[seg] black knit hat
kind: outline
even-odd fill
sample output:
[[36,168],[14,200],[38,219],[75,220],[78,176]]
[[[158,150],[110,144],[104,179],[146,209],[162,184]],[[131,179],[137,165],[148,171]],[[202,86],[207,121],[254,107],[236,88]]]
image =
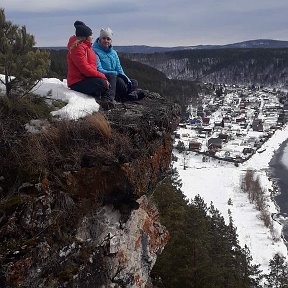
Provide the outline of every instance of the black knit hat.
[[78,37],[88,37],[92,35],[92,31],[89,27],[84,24],[84,22],[80,21],[76,20],[78,21],[75,21],[74,26],[76,29],[75,35]]

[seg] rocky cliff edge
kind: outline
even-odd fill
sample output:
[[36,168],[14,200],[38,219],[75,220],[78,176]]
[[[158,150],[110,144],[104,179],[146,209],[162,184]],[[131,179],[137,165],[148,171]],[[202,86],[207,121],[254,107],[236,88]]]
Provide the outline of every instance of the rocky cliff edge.
[[[38,181],[14,181],[13,189],[5,183],[7,176],[1,176],[0,183],[2,196],[0,203],[0,287],[7,287],[133,287],[149,287],[149,274],[159,254],[163,249],[169,238],[169,234],[165,227],[161,225],[157,209],[150,199],[151,192],[163,178],[170,165],[172,146],[172,134],[179,121],[179,105],[167,102],[158,94],[142,90],[145,96],[141,101],[124,103],[111,110],[101,112],[108,124],[108,133],[98,129],[98,134],[93,139],[94,149],[87,149],[87,140],[74,136],[73,140],[84,143],[79,148],[74,161],[65,157],[60,162],[59,157],[53,158],[56,173],[42,169],[37,176]],[[44,138],[51,148],[59,139],[59,128],[51,137],[51,127],[49,137]],[[65,155],[58,146],[48,153],[42,164],[50,163],[53,152]],[[94,135],[90,125],[87,134]],[[95,138],[99,134],[99,141]]]

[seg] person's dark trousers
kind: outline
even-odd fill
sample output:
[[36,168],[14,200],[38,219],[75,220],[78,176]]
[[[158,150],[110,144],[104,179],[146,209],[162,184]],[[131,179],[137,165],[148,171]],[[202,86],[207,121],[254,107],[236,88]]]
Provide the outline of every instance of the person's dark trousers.
[[116,101],[121,102],[127,100],[128,89],[128,85],[124,79],[120,77],[117,77],[116,86],[116,95],[115,97]]
[[134,79],[129,79],[131,80],[131,84],[129,85],[127,86],[129,86],[128,93],[128,94],[134,91],[138,88],[138,81]]
[[106,96],[104,97],[107,98],[112,101],[115,100],[116,88],[117,76],[114,74],[107,73],[107,74],[104,75],[107,77],[107,78],[110,84],[110,89],[108,91]]
[[71,89],[85,94],[86,94],[99,98],[102,96],[107,94],[107,89],[105,81],[101,78],[91,77],[87,78],[86,78],[68,87]]
[[137,89],[138,85],[138,81],[134,79],[131,79],[131,83],[127,83],[123,78],[124,77],[117,77],[116,88],[116,101],[123,101],[130,100],[131,96],[130,98],[129,94]]

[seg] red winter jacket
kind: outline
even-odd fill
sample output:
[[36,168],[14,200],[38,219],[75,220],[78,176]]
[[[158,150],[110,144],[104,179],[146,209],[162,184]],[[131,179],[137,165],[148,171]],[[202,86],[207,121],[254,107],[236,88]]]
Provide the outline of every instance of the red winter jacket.
[[67,48],[68,48],[67,59],[68,70],[67,77],[67,83],[68,87],[88,77],[97,77],[102,79],[107,80],[106,76],[102,72],[97,71],[96,56],[94,52],[91,47],[91,42],[88,40],[83,41],[77,46],[72,48],[73,43],[77,40],[77,36],[71,36],[68,43]]

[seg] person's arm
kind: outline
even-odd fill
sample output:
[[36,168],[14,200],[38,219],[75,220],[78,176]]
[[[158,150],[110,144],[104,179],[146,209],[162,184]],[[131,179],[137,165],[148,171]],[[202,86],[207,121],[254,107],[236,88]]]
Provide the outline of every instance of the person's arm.
[[87,56],[87,52],[89,51],[83,47],[79,46],[70,50],[71,55],[72,53],[71,58],[74,63],[78,68],[82,74],[86,77],[96,77],[101,78],[105,80],[107,80],[106,76],[102,73],[97,70],[94,66],[88,63]]
[[99,55],[96,53],[97,65],[97,70],[105,74],[107,74],[107,73],[116,75],[119,74],[115,71],[110,71],[103,68]]
[[123,76],[125,77],[123,78],[126,78],[128,83],[131,83],[131,81],[127,75],[125,74],[123,69],[121,65],[119,57],[116,51],[115,50],[115,55],[116,65],[115,69],[117,72],[119,74]]

